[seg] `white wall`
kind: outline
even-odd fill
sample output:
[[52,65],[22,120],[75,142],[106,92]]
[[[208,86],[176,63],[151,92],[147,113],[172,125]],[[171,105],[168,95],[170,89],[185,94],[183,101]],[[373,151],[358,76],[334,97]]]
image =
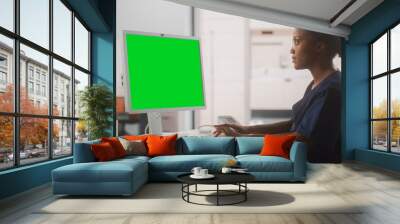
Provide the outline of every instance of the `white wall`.
[[[122,86],[122,77],[125,70],[123,44],[123,30],[171,34],[176,35],[185,35],[190,36],[192,31],[192,12],[191,7],[177,4],[162,0],[117,0],[117,53],[117,65],[116,69],[117,77],[117,96],[124,96],[124,89]],[[165,128],[169,131],[186,130],[191,128],[192,115],[191,111],[182,111],[178,112],[163,113],[163,123]]]
[[247,124],[250,118],[249,103],[249,94],[250,54],[249,27],[249,20],[244,18],[205,10],[199,10],[199,35],[202,42],[202,49],[206,100],[207,110],[197,111],[198,120],[197,125],[213,124],[218,122],[218,116],[225,115],[233,116],[239,123]]
[[250,109],[263,110],[291,110],[293,104],[300,100],[303,95],[306,88],[312,79],[308,70],[295,70],[292,63],[290,51],[292,44],[292,37],[294,28],[268,23],[259,21],[251,20],[250,24],[251,34],[251,49],[252,71],[250,82]]

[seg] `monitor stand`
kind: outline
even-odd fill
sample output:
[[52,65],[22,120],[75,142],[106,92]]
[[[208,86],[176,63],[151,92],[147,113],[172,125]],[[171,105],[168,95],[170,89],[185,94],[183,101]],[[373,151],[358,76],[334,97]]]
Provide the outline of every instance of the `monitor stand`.
[[159,112],[147,112],[148,123],[149,127],[149,132],[152,134],[161,135],[162,133],[162,120],[161,113]]

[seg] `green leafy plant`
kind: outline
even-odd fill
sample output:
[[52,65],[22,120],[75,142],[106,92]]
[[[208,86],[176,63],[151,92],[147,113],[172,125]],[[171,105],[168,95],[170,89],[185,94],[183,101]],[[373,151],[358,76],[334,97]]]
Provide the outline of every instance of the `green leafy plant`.
[[102,137],[109,136],[107,129],[111,128],[112,122],[113,95],[109,88],[102,84],[94,84],[93,86],[87,87],[80,93],[79,105],[82,111],[81,118],[87,126],[88,130],[88,136],[90,140],[95,139]]

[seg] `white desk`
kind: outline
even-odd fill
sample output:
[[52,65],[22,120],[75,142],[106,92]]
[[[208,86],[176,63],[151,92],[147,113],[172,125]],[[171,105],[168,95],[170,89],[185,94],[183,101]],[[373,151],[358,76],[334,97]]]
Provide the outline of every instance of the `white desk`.
[[171,135],[177,133],[178,135],[178,137],[189,136],[213,136],[212,134],[212,130],[214,129],[204,129],[202,128],[200,132],[199,129],[194,129],[182,131],[176,132],[163,132],[162,135]]

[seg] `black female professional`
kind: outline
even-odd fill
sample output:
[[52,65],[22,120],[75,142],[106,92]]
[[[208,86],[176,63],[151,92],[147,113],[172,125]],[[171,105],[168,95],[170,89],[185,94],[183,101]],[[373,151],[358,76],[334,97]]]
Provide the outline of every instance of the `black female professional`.
[[341,75],[340,71],[335,70],[333,64],[333,59],[336,55],[341,53],[341,42],[340,38],[328,35],[300,29],[296,29],[293,34],[293,45],[290,51],[295,70],[308,69],[312,76],[313,80],[308,86],[302,98],[292,106],[292,119],[285,121],[276,123],[251,126],[246,126],[227,124],[215,125],[216,130],[212,133],[216,136],[223,134],[230,136],[244,136],[266,134],[274,134],[291,132],[296,134],[298,140],[306,142],[308,146],[308,162],[341,162],[340,143],[340,134],[341,94]]

